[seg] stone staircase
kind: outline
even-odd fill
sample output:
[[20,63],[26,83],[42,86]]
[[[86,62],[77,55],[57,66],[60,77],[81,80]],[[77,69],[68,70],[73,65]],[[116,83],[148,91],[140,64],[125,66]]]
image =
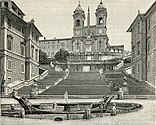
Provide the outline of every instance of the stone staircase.
[[[48,74],[44,79],[37,81],[38,87],[38,93],[41,93],[50,87],[54,85],[60,81],[65,77],[66,73],[67,72],[58,72],[54,70],[55,69],[49,67],[49,65],[43,65],[42,67],[50,72]],[[26,95],[30,95],[31,89],[32,91],[32,86],[26,86],[22,87],[22,88],[18,90],[18,94],[21,96]]]
[[68,94],[71,95],[103,95],[110,94],[110,89],[106,82],[102,79],[101,80],[98,72],[70,72],[68,77],[64,80],[63,80],[55,86],[52,86],[48,89],[39,95],[64,95],[65,92],[68,91]]
[[146,82],[140,81],[138,80],[131,75],[126,73],[124,70],[111,70],[113,71],[108,71],[104,73],[105,76],[105,80],[108,81],[112,81],[114,83],[118,84],[119,87],[121,87],[124,81],[123,80],[124,77],[128,78],[127,79],[127,81],[129,89],[129,95],[153,95],[154,93],[154,91],[149,88],[145,83]]

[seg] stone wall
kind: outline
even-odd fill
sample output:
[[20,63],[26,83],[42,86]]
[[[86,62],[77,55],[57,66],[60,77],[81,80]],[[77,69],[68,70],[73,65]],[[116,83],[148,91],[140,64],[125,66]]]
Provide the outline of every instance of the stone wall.
[[[21,81],[19,80],[24,81],[25,79],[25,70],[23,73],[21,70],[21,65],[22,63],[25,67],[25,60],[21,60],[13,57],[8,56],[6,57],[7,59],[7,66],[6,79],[7,85],[9,83],[8,79],[11,78],[12,83],[14,81],[18,81],[16,80]],[[8,60],[12,61],[11,62],[11,69],[8,69]]]
[[147,53],[147,81],[154,85],[156,85],[156,9],[153,8],[154,12],[151,13],[148,18],[150,18],[151,24],[150,28],[147,32],[147,37],[149,42],[150,40],[150,45],[147,47],[149,47],[149,51]]

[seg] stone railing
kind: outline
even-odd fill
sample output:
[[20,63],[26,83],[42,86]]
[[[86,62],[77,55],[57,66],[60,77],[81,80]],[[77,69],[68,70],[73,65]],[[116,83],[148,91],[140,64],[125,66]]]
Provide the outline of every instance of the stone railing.
[[[68,98],[71,99],[102,99],[103,97],[103,95],[68,95]],[[156,97],[155,95],[124,95],[123,98],[126,99],[151,99],[149,100],[154,99],[155,101]],[[64,95],[40,95],[36,96],[36,99],[44,99],[42,98],[47,99],[64,99]],[[117,99],[118,98],[117,95],[114,95],[114,99]]]
[[141,84],[150,90],[151,90],[154,94],[156,89],[155,86],[151,85],[149,82],[140,80],[136,78],[132,75],[127,73],[123,68],[122,70],[121,70],[125,77],[126,77],[132,81],[138,84]]
[[121,63],[119,63],[116,67],[117,70],[121,68],[124,64],[122,60]]
[[19,82],[12,83],[12,84],[5,87],[6,91],[5,89],[5,94],[7,95],[11,93],[14,89],[19,89],[25,85],[25,81],[17,81]]
[[32,78],[28,80],[24,81],[15,81],[15,82],[10,84],[6,86],[5,87],[5,95],[7,95],[11,93],[12,93],[13,90],[17,90],[25,86],[29,86],[35,83],[35,81],[41,80],[45,78],[48,74],[49,73],[48,70],[44,70],[44,72],[43,73]]
[[104,62],[100,60],[74,60],[72,61],[68,61],[68,64],[102,64]]
[[37,76],[36,76],[28,80],[24,81],[16,81],[6,86],[5,85],[6,92],[5,90],[5,95],[7,95],[11,93],[12,93],[13,90],[17,90],[25,86],[29,86],[35,83],[35,81],[38,81],[40,77],[39,75]]
[[29,86],[33,84],[34,82],[39,80],[40,76],[38,75],[30,79],[25,81],[25,85],[23,86]]
[[144,82],[136,78],[132,75],[127,73],[124,69],[121,69],[121,70],[124,75],[125,76],[130,79],[134,81],[135,82],[140,83]]
[[48,74],[49,73],[48,70],[45,70],[41,75],[40,73],[39,79],[41,80],[45,78]]
[[[147,81],[145,81],[144,84],[146,87],[151,88],[149,89],[153,91],[156,92],[155,89],[156,91],[156,87]],[[155,94],[156,94],[156,93],[155,92]]]

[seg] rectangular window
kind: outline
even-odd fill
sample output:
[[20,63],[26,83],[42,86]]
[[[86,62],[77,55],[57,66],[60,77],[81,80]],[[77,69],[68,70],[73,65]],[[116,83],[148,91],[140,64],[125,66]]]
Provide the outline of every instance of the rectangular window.
[[36,48],[35,53],[35,59],[38,60],[38,50]]
[[35,39],[35,41],[38,42],[38,36],[36,34]]
[[24,73],[25,71],[25,66],[22,62],[21,67],[21,73]]
[[31,46],[31,57],[34,58],[34,46]]
[[8,18],[8,29],[11,29],[12,25],[12,22],[10,18]]
[[151,45],[150,39],[147,43],[147,50],[149,53],[150,49],[150,43]]
[[16,11],[16,10],[15,6],[12,6],[12,9],[15,13]]
[[140,40],[137,44],[137,55],[140,55]]
[[12,42],[9,38],[7,41],[7,48],[8,50],[12,50]]
[[23,55],[24,57],[25,53],[25,45],[23,44],[22,43],[20,49],[21,47],[21,55]]
[[132,55],[133,53],[133,57],[135,57],[135,46],[133,49]]
[[22,28],[20,27],[22,26],[18,25],[17,24],[16,29],[21,33]]
[[147,30],[149,30],[151,25],[151,21],[149,17],[147,20]]
[[132,35],[132,41],[134,38],[135,30],[133,28]]
[[22,35],[23,37],[25,35],[25,31],[24,27],[21,27]]
[[138,64],[138,69],[137,67],[138,70],[138,74],[140,71],[140,64]]
[[138,36],[140,33],[140,22],[138,22]]
[[148,61],[147,64],[147,70],[150,70],[150,61]]
[[38,67],[36,65],[36,73],[38,73]]
[[31,33],[32,37],[32,41],[34,37],[34,35],[33,30]]
[[102,42],[100,40],[99,42],[99,52],[101,50],[101,46]]
[[79,42],[77,40],[76,46],[77,52],[79,48]]
[[133,37],[135,40],[136,36],[136,28],[134,28]]
[[12,70],[12,60],[8,59],[7,64],[7,68],[8,70]]
[[4,6],[8,8],[8,2],[4,2]]

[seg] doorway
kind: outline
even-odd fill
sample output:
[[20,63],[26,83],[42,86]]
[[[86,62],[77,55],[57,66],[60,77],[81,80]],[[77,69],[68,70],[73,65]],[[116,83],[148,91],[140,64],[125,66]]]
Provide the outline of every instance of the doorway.
[[90,72],[90,66],[83,66],[83,72]]

